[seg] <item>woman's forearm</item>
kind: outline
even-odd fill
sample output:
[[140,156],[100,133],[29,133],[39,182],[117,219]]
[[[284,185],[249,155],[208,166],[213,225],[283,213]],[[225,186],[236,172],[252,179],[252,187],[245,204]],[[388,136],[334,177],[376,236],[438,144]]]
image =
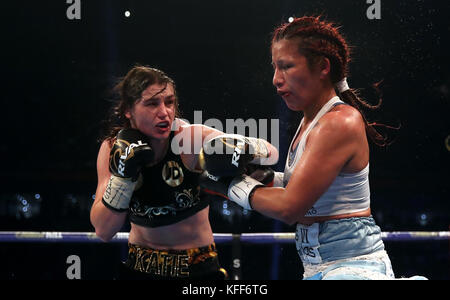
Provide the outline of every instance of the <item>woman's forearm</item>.
[[127,216],[127,212],[115,212],[108,208],[100,201],[96,201],[92,207],[90,215],[90,220],[95,229],[96,234],[100,239],[104,241],[108,241],[112,239],[116,233],[120,231],[124,224]]
[[[295,207],[293,207],[291,202],[288,197],[288,194],[285,188],[275,187],[263,187],[255,190],[251,199],[251,205],[253,209],[266,216],[272,218],[276,219],[291,225],[297,222],[298,217],[302,215]],[[306,214],[306,207],[305,212]]]

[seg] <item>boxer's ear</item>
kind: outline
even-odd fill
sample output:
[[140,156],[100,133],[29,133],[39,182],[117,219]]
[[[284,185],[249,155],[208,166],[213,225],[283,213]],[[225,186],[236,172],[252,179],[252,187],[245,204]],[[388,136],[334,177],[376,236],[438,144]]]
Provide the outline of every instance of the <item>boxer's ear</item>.
[[130,122],[131,127],[133,128],[137,128],[133,115],[131,109],[127,108],[124,114],[124,115]]
[[130,109],[128,109],[124,112],[126,113],[124,114],[126,118],[131,120],[131,116],[132,117]]
[[329,59],[327,57],[323,57],[320,62],[319,64],[320,78],[321,79],[325,79],[329,76],[331,68],[331,64]]

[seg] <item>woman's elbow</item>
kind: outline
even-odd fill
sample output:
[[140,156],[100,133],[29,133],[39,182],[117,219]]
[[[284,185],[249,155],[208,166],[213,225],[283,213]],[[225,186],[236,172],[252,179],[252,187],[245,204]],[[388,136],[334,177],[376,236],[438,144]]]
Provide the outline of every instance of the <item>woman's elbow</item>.
[[291,206],[287,206],[279,212],[279,220],[285,223],[290,226],[294,225],[301,220],[303,216],[307,213],[307,209],[305,209],[301,207],[296,207],[292,205]]
[[97,237],[102,241],[104,242],[108,242],[112,240],[116,233],[114,231],[114,233],[107,231],[96,228],[95,232]]
[[284,198],[282,198],[280,202],[283,203],[280,213],[281,221],[285,223],[290,226],[294,225],[300,221],[307,213],[309,209],[305,202],[301,200],[298,196],[294,197],[290,197],[291,194],[286,193]]
[[91,223],[95,230],[95,234],[100,240],[104,242],[108,242],[114,237],[117,232],[112,230],[111,226],[106,226],[101,222],[94,217],[93,219],[91,215]]
[[290,226],[294,225],[299,220],[298,215],[295,215],[290,212],[291,211],[287,211],[282,214],[281,215],[279,219],[286,224]]

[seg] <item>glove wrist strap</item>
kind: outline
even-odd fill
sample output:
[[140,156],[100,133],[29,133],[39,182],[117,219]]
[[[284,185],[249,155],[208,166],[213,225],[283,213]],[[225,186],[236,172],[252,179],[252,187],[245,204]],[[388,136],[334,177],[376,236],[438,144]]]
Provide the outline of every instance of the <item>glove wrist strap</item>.
[[275,172],[274,175],[274,180],[273,187],[284,187],[284,173],[282,172]]
[[124,178],[113,175],[111,176],[103,196],[102,202],[109,208],[115,211],[123,212],[128,210],[130,201],[136,185],[137,181],[133,182],[131,178]]
[[248,210],[252,210],[249,199],[252,192],[256,187],[260,186],[264,186],[263,184],[256,180],[246,175],[242,175],[235,178],[231,183],[228,190],[228,198],[232,201],[243,207],[243,208]]

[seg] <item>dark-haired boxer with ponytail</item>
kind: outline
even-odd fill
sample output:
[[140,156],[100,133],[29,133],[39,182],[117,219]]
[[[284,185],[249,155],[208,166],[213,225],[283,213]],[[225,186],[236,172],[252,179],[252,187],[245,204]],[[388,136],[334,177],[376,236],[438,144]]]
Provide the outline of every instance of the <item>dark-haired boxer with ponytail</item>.
[[[91,210],[91,221],[98,237],[107,242],[123,227],[128,214],[131,224],[128,259],[121,267],[119,279],[180,279],[184,278],[213,280],[226,278],[226,272],[220,267],[218,257],[208,216],[209,203],[200,191],[198,180],[205,162],[198,156],[209,158],[211,146],[216,146],[214,152],[226,151],[214,158],[217,165],[222,165],[228,176],[243,173],[248,163],[264,163],[264,159],[277,161],[277,150],[267,142],[258,139],[224,135],[224,133],[202,125],[191,125],[178,118],[178,99],[175,88],[175,83],[163,71],[143,66],[136,66],[130,70],[115,88],[120,97],[111,114],[107,136],[103,138],[97,160],[98,183],[95,200]],[[202,152],[202,144],[209,145],[207,150]],[[236,156],[237,151],[243,156]]]
[[304,115],[289,149],[284,173],[276,173],[275,187],[265,187],[249,177],[242,175],[230,180],[204,178],[201,186],[224,195],[246,208],[251,208],[267,216],[292,224],[296,224],[296,246],[304,267],[304,279],[394,279],[394,274],[381,237],[381,231],[371,216],[369,180],[369,152],[368,137],[378,145],[386,145],[386,139],[365,118],[361,107],[376,108],[361,100],[348,85],[349,46],[334,24],[322,20],[318,17],[300,17],[275,29],[271,45],[272,61],[274,71],[273,84],[289,108],[294,111],[302,111]]

